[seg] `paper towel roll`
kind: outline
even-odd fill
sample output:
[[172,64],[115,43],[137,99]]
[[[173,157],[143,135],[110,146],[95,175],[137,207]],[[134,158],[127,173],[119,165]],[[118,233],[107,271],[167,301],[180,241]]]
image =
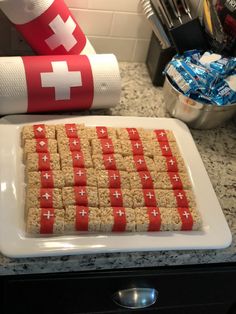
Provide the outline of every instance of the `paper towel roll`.
[[119,102],[121,90],[121,82],[118,63],[116,58],[113,54],[95,55],[90,56],[80,55],[39,56],[15,57],[4,57],[0,58],[0,115],[23,113],[38,112],[67,111],[100,108],[105,108],[114,106]]
[[6,0],[4,1],[0,1],[0,7],[5,14],[9,19],[22,34],[32,48],[40,55],[77,54],[81,53],[86,54],[91,54],[96,52],[73,17],[63,0]]

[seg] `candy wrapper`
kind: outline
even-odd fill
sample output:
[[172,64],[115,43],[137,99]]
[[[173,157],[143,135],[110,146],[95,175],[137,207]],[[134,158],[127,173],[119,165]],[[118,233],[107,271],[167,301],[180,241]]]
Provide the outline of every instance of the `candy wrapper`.
[[190,50],[192,51],[187,51],[182,55],[176,55],[170,62],[165,69],[165,73],[169,78],[175,87],[186,96],[203,103],[219,105],[219,106],[231,104],[236,102],[236,57],[227,58],[216,53],[208,52],[203,53],[197,50]]

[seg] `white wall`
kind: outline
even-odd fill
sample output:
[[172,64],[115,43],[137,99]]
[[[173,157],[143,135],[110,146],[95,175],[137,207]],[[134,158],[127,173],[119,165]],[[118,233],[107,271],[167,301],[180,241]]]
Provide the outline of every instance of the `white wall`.
[[[151,34],[151,29],[149,24],[143,14],[138,0],[65,0],[71,11],[88,37],[98,53],[115,53],[120,61],[125,61],[144,62],[146,57],[148,47]],[[19,45],[15,43],[16,32],[4,16],[0,13],[0,55],[15,55],[30,54],[30,49],[27,44],[22,39]],[[190,0],[195,13],[198,10],[199,4],[202,0]]]

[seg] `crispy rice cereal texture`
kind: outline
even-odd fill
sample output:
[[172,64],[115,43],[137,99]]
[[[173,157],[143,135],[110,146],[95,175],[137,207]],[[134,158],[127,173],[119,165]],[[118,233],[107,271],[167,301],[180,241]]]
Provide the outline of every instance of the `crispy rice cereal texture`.
[[89,155],[91,151],[89,142],[87,139],[77,138],[69,138],[66,137],[62,138],[58,138],[58,150],[60,154],[62,154],[66,152],[75,151],[83,151],[83,153],[88,153]]
[[142,141],[138,140],[134,141],[127,140],[123,140],[121,141],[122,147],[122,152],[123,156],[127,156],[138,155],[142,154],[149,157],[152,157],[154,153],[154,146],[153,142],[149,141]]
[[63,208],[62,199],[61,189],[46,189],[42,194],[40,189],[38,188],[30,188],[27,190],[26,203],[26,207],[27,209],[32,208],[40,208],[41,206],[41,202],[44,201],[48,200],[48,206],[47,204],[42,207],[59,208]]
[[73,152],[68,151],[64,152],[61,152],[61,167],[62,169],[68,167],[74,167],[89,168],[93,168],[92,158],[91,157],[90,153],[86,151],[84,152]]
[[181,155],[178,147],[176,142],[172,142],[168,143],[164,142],[159,142],[157,141],[153,143],[153,156],[171,155],[175,156],[179,156]]
[[[84,207],[82,206],[66,206],[65,211],[65,232],[71,233],[70,232],[86,231],[85,230],[81,230],[80,224],[80,220],[84,219],[83,218],[84,212]],[[100,231],[101,217],[101,211],[99,208],[95,207],[88,207],[88,215],[86,214],[89,217],[86,217],[88,221],[87,230],[87,231],[92,232],[96,232]],[[77,216],[80,215],[80,217]]]
[[[39,160],[43,160],[44,157],[48,159],[47,154],[41,153],[30,153],[27,155],[26,166],[26,170],[29,171],[36,171],[45,170],[49,170],[49,169],[46,169],[43,165],[43,161],[42,163],[42,167],[40,170],[39,164]],[[50,154],[50,171],[51,170],[60,170],[60,159],[59,154]],[[45,161],[45,165],[47,164]]]
[[[116,139],[112,139],[108,138],[110,139],[93,139],[91,140],[92,152],[93,155],[99,155],[104,153],[105,154],[107,153],[122,154],[122,150],[121,141]],[[103,153],[103,148],[101,147],[104,147],[104,151]]]
[[[127,172],[123,171],[101,170],[97,170],[97,175],[98,187],[101,188],[115,188],[130,189],[130,185],[129,176]],[[119,184],[120,182],[120,186]]]
[[[118,205],[118,206],[122,206],[132,208],[133,206],[132,192],[130,190],[124,189],[123,189],[120,191],[116,189],[98,189],[99,201],[100,208],[101,207],[105,207],[115,206],[117,205],[111,203],[117,201],[122,201],[122,205]],[[114,196],[113,201],[111,195]]]
[[[30,208],[28,212],[27,220],[26,225],[26,230],[28,234],[35,235],[40,234],[41,224],[41,209],[39,208]],[[64,209],[55,209],[54,212],[54,217],[53,230],[52,234],[63,234],[64,232]]]
[[[35,138],[35,134],[33,125],[27,125],[22,128],[22,142],[24,143],[26,139],[30,139],[39,138],[41,137],[40,135],[42,131],[42,129],[41,125],[35,125],[36,129],[38,129],[38,134],[39,134],[38,138],[37,136]],[[44,125],[45,127],[45,138],[51,139],[55,139],[55,126],[53,125]]]
[[[152,139],[152,135],[149,131],[142,128],[117,128],[117,134],[118,138],[119,138],[123,140],[140,140],[138,139],[145,140],[150,140]],[[128,131],[129,129],[129,133]]]
[[65,186],[76,186],[76,185],[80,186],[84,186],[97,187],[97,178],[95,169],[90,168],[86,169],[80,168],[65,167],[64,169],[63,167],[63,171],[65,182]]
[[[175,171],[182,172],[187,172],[184,161],[182,157],[178,156],[174,158],[170,157],[168,158],[161,156],[154,156],[155,169],[154,170],[161,172],[165,172],[172,171],[177,172]],[[174,170],[171,170],[171,165],[173,168]],[[168,168],[168,164],[169,166],[170,168]],[[177,169],[175,167],[176,167],[177,165]],[[176,162],[175,160],[176,158]]]
[[150,171],[154,171],[155,169],[154,161],[150,157],[144,156],[138,156],[137,154],[137,162],[135,163],[133,156],[130,156],[124,157],[124,164],[125,162],[126,171],[131,172],[140,171],[148,169]]
[[116,139],[117,137],[115,128],[107,127],[86,127],[81,133],[81,138],[86,138],[90,140],[94,139],[103,138],[109,138]]
[[[104,232],[112,232],[114,227],[115,222],[114,215],[114,210],[119,211],[119,208],[113,208],[110,207],[106,208],[101,208],[101,231]],[[135,230],[135,214],[133,209],[131,208],[127,208],[126,206],[125,211],[125,222],[122,229],[124,229],[121,231],[128,232],[134,232]]]
[[60,125],[56,125],[56,133],[58,140],[59,138],[68,137],[75,138],[79,136],[79,132],[85,128],[84,124],[68,124],[67,126],[68,131],[66,131],[66,124],[58,124]]
[[[44,152],[57,153],[57,141],[54,139],[46,139],[46,142],[45,139],[27,139],[25,140],[24,151],[24,155],[26,155],[29,153],[34,153],[38,152],[37,149],[37,142],[35,141],[38,141],[38,145],[42,148],[42,151],[39,152]],[[47,145],[46,143],[47,141]]]
[[[154,139],[158,139],[160,141],[166,141],[166,140],[170,142],[175,142],[176,140],[174,135],[172,131],[170,130],[164,130],[164,133],[163,130],[158,130],[158,129],[156,130],[151,130],[149,131],[151,135],[151,138]],[[158,137],[157,135],[158,133]]]
[[[123,157],[119,154],[113,154],[111,155],[93,155],[92,158],[94,166],[95,169],[100,170],[126,170]],[[106,167],[105,165],[104,163],[106,163]]]
[[62,190],[62,195],[64,206],[71,205],[78,205],[85,206],[98,207],[98,197],[97,188],[91,187],[64,187]]
[[61,188],[65,186],[65,183],[63,173],[61,170],[56,170],[52,171],[47,171],[39,172],[41,171],[28,172],[26,179],[27,184],[29,189],[30,188]]

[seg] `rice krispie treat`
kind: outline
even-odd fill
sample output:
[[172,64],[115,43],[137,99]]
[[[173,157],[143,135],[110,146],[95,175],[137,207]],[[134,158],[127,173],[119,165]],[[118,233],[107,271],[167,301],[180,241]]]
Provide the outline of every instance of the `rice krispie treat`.
[[173,190],[147,189],[139,190],[139,189],[132,190],[133,194],[133,203],[135,208],[138,207],[172,207],[176,208],[181,207],[196,207],[195,199],[192,190]]
[[63,202],[64,206],[71,205],[89,206],[94,207],[98,207],[98,197],[97,188],[91,187],[80,186],[77,186],[73,187],[64,187],[62,190],[62,194]]
[[73,167],[75,168],[69,167],[65,167],[64,169],[63,167],[63,171],[65,182],[65,186],[84,186],[97,187],[97,177],[95,169],[91,168],[81,168]]
[[103,232],[134,232],[135,230],[135,214],[133,209],[132,208],[116,207],[109,207],[107,208],[101,208],[101,225],[100,230]]
[[64,230],[64,209],[44,208],[29,208],[28,214],[27,216],[26,229],[27,233],[32,234],[30,235],[45,234],[63,234]]
[[130,190],[126,189],[119,189],[112,188],[108,189],[98,189],[99,203],[100,207],[124,207],[128,207],[132,208],[133,206],[132,192]]
[[122,140],[121,145],[122,143],[122,152],[123,156],[143,155],[147,156],[152,157],[154,152],[154,145],[151,141],[137,140]]
[[56,170],[60,170],[60,159],[59,154],[41,153],[29,153],[27,156],[26,165],[26,169],[28,172],[33,171],[39,171]]
[[183,158],[179,156],[154,156],[155,171],[162,172],[182,172],[186,173],[187,171]]
[[24,143],[26,139],[41,139],[45,138],[50,139],[55,139],[55,127],[54,125],[36,124],[34,125],[27,125],[22,128],[22,142]]
[[115,188],[130,189],[129,175],[128,174],[126,171],[112,170],[98,170],[97,173],[98,188]]
[[117,135],[119,139],[126,140],[136,140],[134,141],[141,140],[150,140],[152,139],[152,135],[149,130],[148,130],[141,128],[118,128],[117,131]]
[[78,138],[79,134],[81,131],[81,130],[85,128],[84,124],[77,124],[73,123],[71,124],[62,124],[56,125],[56,134],[58,139],[61,138],[65,137],[72,138]]
[[66,206],[65,211],[65,232],[69,232],[68,233],[77,231],[81,231],[96,232],[100,231],[101,217],[101,211],[100,209],[96,207],[76,206]]
[[26,139],[23,151],[24,153],[24,157],[26,157],[28,153],[48,153],[46,152],[53,153],[57,153],[57,141],[54,139]]
[[153,156],[180,156],[180,152],[176,142],[159,142],[157,141],[153,143]]
[[41,188],[29,188],[27,189],[26,200],[26,207],[27,209],[32,208],[63,208],[62,199],[62,193],[61,189]]
[[126,170],[126,171],[130,172],[141,171],[154,171],[155,169],[155,165],[153,159],[152,159],[149,157],[140,155],[136,155],[134,156],[130,156],[124,157],[124,162]]
[[87,151],[74,151],[72,152],[68,151],[66,152],[62,152],[60,156],[61,156],[61,167],[62,169],[68,167],[87,168],[92,168],[93,166],[92,159],[90,153]]
[[122,155],[118,154],[107,154],[103,155],[99,154],[100,155],[93,155],[92,157],[94,168],[98,170],[126,170],[126,169]]
[[99,126],[95,127],[86,127],[82,132],[81,136],[82,138],[86,138],[90,140],[95,139],[105,139],[109,138],[116,139],[117,137],[116,133],[116,129],[114,128],[102,126]]
[[86,139],[77,138],[73,138],[61,137],[63,138],[58,138],[58,150],[60,154],[71,151],[71,152],[78,151],[82,151],[85,153],[90,153],[91,151],[89,141]]
[[109,139],[92,139],[91,142],[92,151],[92,155],[107,154],[122,154],[121,140],[120,142],[120,140],[108,138]]
[[164,142],[162,141],[167,142],[165,141],[171,142],[175,142],[176,140],[174,134],[171,130],[160,129],[156,129],[151,131],[149,132],[151,132],[151,136],[152,138],[157,140],[159,142]]
[[61,188],[65,185],[63,173],[61,170],[54,170],[50,171],[40,171],[28,172],[27,174],[26,181],[29,188]]
[[143,207],[135,209],[136,225],[136,232],[159,231],[178,231],[197,230],[201,230],[202,226],[202,220],[199,212],[194,208],[167,208],[159,207],[161,208],[155,207]]
[[145,171],[142,171],[138,172],[133,172],[129,173],[130,185],[131,185],[133,189],[191,189],[191,184],[188,175],[185,173],[168,172]]

